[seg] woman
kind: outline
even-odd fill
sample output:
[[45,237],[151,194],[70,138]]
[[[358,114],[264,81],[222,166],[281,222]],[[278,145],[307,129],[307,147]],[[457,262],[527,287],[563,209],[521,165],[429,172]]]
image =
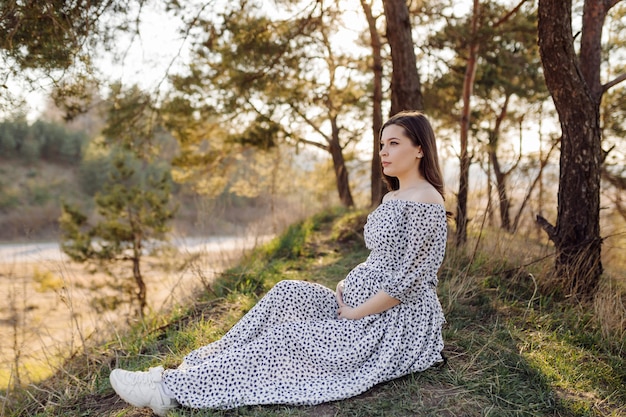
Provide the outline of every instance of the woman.
[[111,384],[120,397],[134,406],[152,408],[155,413],[162,416],[180,404],[190,407],[224,409],[247,405],[273,404],[311,405],[355,396],[382,382],[425,369],[442,361],[443,342],[441,328],[445,320],[436,292],[438,270],[444,257],[447,233],[442,180],[434,134],[426,117],[418,112],[401,112],[386,122],[381,130],[381,157],[383,173],[390,189],[377,209],[370,213],[365,228],[365,243],[371,251],[366,261],[354,268],[334,291],[315,283],[296,281],[280,281],[221,339],[190,353],[176,369],[151,368],[148,372],[132,372],[116,369],[110,375]]

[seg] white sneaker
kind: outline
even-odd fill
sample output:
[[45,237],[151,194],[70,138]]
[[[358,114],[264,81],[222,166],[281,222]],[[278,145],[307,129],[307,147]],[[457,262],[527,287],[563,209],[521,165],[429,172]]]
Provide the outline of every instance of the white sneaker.
[[136,407],[150,407],[158,416],[165,417],[168,411],[175,408],[179,405],[174,397],[165,393],[164,387],[162,381],[163,367],[152,368],[148,371],[143,371],[134,372],[117,369],[112,371],[109,378],[111,385],[115,391],[123,400]]

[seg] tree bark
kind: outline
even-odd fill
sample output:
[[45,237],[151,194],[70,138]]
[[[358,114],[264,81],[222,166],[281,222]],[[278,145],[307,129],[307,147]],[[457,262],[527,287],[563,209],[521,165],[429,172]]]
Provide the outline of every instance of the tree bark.
[[379,133],[383,123],[382,116],[382,99],[383,95],[382,90],[383,66],[381,48],[382,50],[380,35],[376,26],[376,20],[373,15],[370,4],[363,0],[361,0],[361,4],[367,19],[371,42],[372,54],[373,87],[372,96],[372,134],[373,140],[371,170],[371,197],[370,204],[373,209],[380,204],[385,190],[385,186],[382,177],[382,172],[379,152],[380,150],[380,142]]
[[[590,299],[596,292],[602,270],[599,204],[600,200],[600,178],[602,162],[601,135],[599,112],[599,102],[601,97],[598,93],[600,58],[600,39],[598,35],[601,31],[604,18],[608,9],[608,1],[585,0],[581,46],[581,60],[576,56],[571,24],[572,0],[539,0],[538,17],[539,44],[546,84],[551,94],[558,113],[562,132],[557,216],[556,227],[539,215],[537,219],[555,245],[556,255],[554,272],[560,286],[566,295],[573,295],[582,300]],[[604,12],[600,13],[598,8],[603,8]]]
[[135,236],[133,244],[133,255],[132,259],[133,269],[133,276],[135,280],[138,290],[136,294],[137,299],[139,303],[139,312],[141,317],[144,318],[145,311],[147,304],[147,287],[141,273],[140,267],[141,255],[141,248],[142,236]]
[[455,237],[455,245],[459,247],[463,246],[467,240],[467,226],[468,220],[467,203],[469,188],[469,171],[471,160],[468,152],[471,100],[475,78],[479,46],[477,36],[478,27],[479,0],[474,0],[473,5],[471,29],[470,39],[468,45],[468,54],[463,85],[462,97],[463,105],[460,123],[460,163],[459,186],[457,197],[456,230]]
[[507,170],[505,173],[501,168],[497,153],[500,136],[501,125],[507,114],[509,100],[511,96],[507,95],[505,101],[499,114],[496,119],[494,129],[490,133],[488,151],[490,160],[492,164],[497,187],[501,228],[509,232],[512,231],[510,215],[510,200],[507,193],[506,181],[508,176],[511,171]]
[[386,35],[391,51],[392,62],[391,91],[391,116],[403,110],[423,110],[423,101],[412,36],[409,10],[405,0],[384,0],[383,3],[387,26]]
[[489,152],[489,156],[492,163],[496,180],[496,187],[498,195],[500,222],[501,228],[509,232],[512,230],[510,216],[510,200],[507,193],[506,186],[506,181],[507,175],[501,169],[499,160],[495,151],[491,150]]
[[331,122],[332,136],[329,144],[328,149],[332,156],[337,188],[340,200],[343,206],[348,207],[354,207],[354,201],[350,189],[348,172],[339,139],[338,127],[337,126],[336,119],[332,119]]

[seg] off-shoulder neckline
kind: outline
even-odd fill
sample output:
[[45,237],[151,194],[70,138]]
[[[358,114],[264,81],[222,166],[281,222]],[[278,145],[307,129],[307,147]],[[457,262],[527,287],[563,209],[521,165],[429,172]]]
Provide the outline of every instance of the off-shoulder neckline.
[[439,207],[443,209],[445,209],[444,205],[440,204],[441,203],[425,202],[418,202],[413,200],[399,199],[390,199],[383,202],[380,205],[392,202],[402,202],[410,204],[429,206]]

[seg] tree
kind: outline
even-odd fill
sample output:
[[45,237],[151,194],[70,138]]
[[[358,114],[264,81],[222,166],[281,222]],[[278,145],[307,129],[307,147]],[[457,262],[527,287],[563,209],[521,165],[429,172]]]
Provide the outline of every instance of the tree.
[[[423,101],[413,39],[411,22],[408,5],[405,0],[383,0],[386,27],[385,33],[390,49],[392,65],[391,72],[391,101],[390,116],[404,110],[423,110]],[[374,148],[372,164],[372,204],[379,204],[387,188],[382,181],[382,173],[374,175],[374,169],[381,171],[379,154],[380,146],[379,129],[375,132],[374,141]],[[372,41],[373,52],[376,52],[377,40],[373,34],[371,11],[364,6]],[[382,76],[382,66],[379,74],[375,72],[375,77]],[[390,181],[397,182],[397,178],[387,177]],[[374,127],[378,123],[375,114]],[[382,116],[380,122],[382,127]]]
[[40,155],[40,147],[34,138],[33,131],[29,125],[24,115],[20,115],[12,120],[0,123],[0,154],[5,158],[17,157],[26,160],[38,159]]
[[601,82],[602,36],[603,27],[607,12],[621,0],[584,0],[582,27],[580,34],[580,51],[576,54],[575,37],[572,27],[572,0],[540,0],[538,7],[538,32],[540,52],[547,86],[551,94],[558,113],[561,129],[561,145],[558,201],[556,225],[539,215],[537,220],[555,246],[556,252],[554,271],[559,287],[567,294],[583,300],[589,300],[596,292],[603,269],[601,259],[602,238],[600,234],[600,182],[604,153],[601,146],[600,104],[603,94],[613,86],[626,79],[626,72],[605,83]]
[[147,288],[141,269],[141,263],[148,243],[165,239],[165,234],[169,230],[168,221],[172,219],[175,211],[170,205],[170,186],[169,169],[147,164],[129,153],[118,150],[115,154],[109,178],[102,192],[96,194],[95,199],[99,220],[93,225],[89,224],[88,217],[75,207],[63,203],[62,214],[59,220],[61,232],[61,249],[73,260],[79,262],[93,262],[103,265],[127,261],[132,264],[132,275],[136,288],[135,298],[138,304],[138,312],[143,317],[147,304]]
[[469,192],[469,169],[471,162],[471,158],[468,152],[469,134],[471,110],[471,99],[473,92],[481,42],[481,29],[482,25],[490,26],[495,29],[501,26],[517,13],[526,0],[522,0],[512,9],[487,25],[483,8],[478,0],[474,0],[470,25],[469,40],[467,46],[467,60],[462,91],[462,98],[463,106],[460,121],[460,163],[459,190],[457,196],[456,230],[455,237],[455,245],[460,246],[464,245],[467,239],[467,226],[468,222],[467,203]]
[[[603,211],[603,219],[614,219],[609,227],[603,230],[603,234],[607,235],[606,242],[608,246],[617,247],[622,247],[626,237],[619,231],[624,229],[624,221],[626,221],[626,202],[624,198],[626,187],[626,151],[624,147],[624,138],[626,138],[626,84],[620,84],[607,91],[603,96],[600,112],[602,127],[602,137],[603,147],[607,152],[602,169],[602,198],[606,200],[601,203],[607,209]],[[620,53],[626,46],[626,3],[621,3],[612,9],[605,24],[606,32],[606,42],[603,46],[604,56],[609,57]],[[609,79],[626,71],[626,61],[608,60],[604,58],[602,67],[606,69],[605,78]],[[613,207],[608,204],[604,205],[605,201],[612,203]]]
[[[3,35],[0,39],[0,58],[1,66],[0,75],[1,97],[11,99],[14,92],[8,90],[7,82],[13,77],[35,84],[41,73],[57,80],[67,75],[66,71],[73,67],[79,67],[84,76],[92,70],[93,54],[100,49],[94,45],[108,46],[112,33],[125,25],[119,18],[126,15],[133,7],[134,2],[103,0],[81,1],[53,0],[47,1],[19,1],[11,0],[0,3],[0,31]],[[116,15],[116,20],[103,18],[110,13]],[[145,0],[138,0],[140,5]],[[110,22],[115,21],[119,26]]]
[[371,196],[370,203],[372,207],[376,207],[381,202],[385,191],[385,187],[382,177],[380,154],[380,140],[379,136],[383,121],[382,113],[383,87],[382,83],[383,77],[382,43],[380,34],[377,27],[377,19],[372,12],[371,4],[364,0],[360,0],[368,25],[368,29],[370,36],[370,43],[372,51],[372,63],[371,67],[373,75],[372,98],[372,137],[373,141],[370,180],[371,178]]
[[[479,130],[480,121],[486,121],[486,105],[481,109],[472,103],[477,88],[484,103],[497,96],[498,110],[488,110],[496,116],[489,122],[493,126],[490,137],[492,156],[497,148],[501,127],[508,110],[510,97],[514,95],[525,95],[524,91],[531,83],[533,64],[523,57],[529,40],[525,34],[528,30],[525,14],[520,11],[526,0],[521,0],[512,8],[505,8],[493,2],[482,2],[474,0],[469,15],[459,20],[453,17],[446,18],[446,24],[441,30],[430,37],[429,44],[434,49],[449,49],[455,53],[455,57],[444,64],[450,69],[435,79],[426,100],[430,110],[449,126],[459,126],[459,183],[457,197],[455,246],[463,246],[467,240],[469,183],[470,168],[474,158],[470,142],[471,133],[476,135]],[[525,65],[522,75],[508,59],[514,58],[517,65]],[[500,171],[500,190],[505,191],[504,174]],[[503,200],[503,210],[508,211],[508,197]],[[516,71],[515,78],[509,76]]]
[[61,249],[76,262],[93,262],[108,270],[108,265],[126,261],[132,264],[132,276],[137,290],[135,296],[138,306],[138,313],[143,317],[147,303],[147,289],[141,268],[141,262],[148,245],[165,240],[169,228],[168,223],[174,216],[176,209],[170,201],[172,181],[169,161],[161,156],[170,152],[163,148],[165,141],[159,141],[159,133],[161,124],[150,96],[135,86],[125,89],[119,84],[113,84],[111,94],[106,103],[106,124],[100,144],[110,155],[109,162],[101,165],[109,168],[108,177],[101,190],[96,192],[93,199],[98,213],[93,221],[79,209],[64,203],[59,223],[62,234]]
[[473,0],[473,5],[470,25],[469,38],[467,46],[467,58],[463,81],[462,96],[462,108],[460,120],[460,154],[459,158],[460,162],[459,185],[457,196],[456,229],[455,236],[455,245],[458,247],[464,245],[467,239],[467,225],[468,221],[467,204],[469,189],[469,171],[471,160],[468,149],[470,121],[471,99],[476,71],[480,41],[478,36],[480,13],[480,7],[479,0]]
[[4,1],[0,7],[0,28],[4,35],[0,41],[0,47],[4,59],[10,59],[19,69],[40,68],[51,70],[56,69],[66,69],[71,65],[91,31],[97,23],[97,18],[102,12],[103,7],[107,7],[107,2],[101,1],[95,1],[85,4],[81,3],[61,1],[47,2],[28,2]]
[[[486,25],[482,30],[484,34],[475,84],[475,114],[479,124],[483,121],[488,122],[486,145],[488,156],[489,166],[495,180],[501,227],[506,231],[514,232],[516,222],[511,220],[512,201],[508,183],[509,176],[517,170],[522,159],[521,146],[523,139],[522,124],[533,118],[528,116],[528,108],[547,99],[547,92],[541,69],[541,63],[536,42],[536,14],[534,9],[529,11],[521,9],[506,21],[492,30],[490,25]],[[511,130],[519,128],[520,152],[514,162],[502,163],[500,153],[507,126]],[[507,13],[500,5],[485,5],[485,11],[496,18]]]
[[336,25],[340,24],[340,13],[331,6],[324,8],[321,3],[306,4],[306,9],[294,17],[280,18],[270,15],[257,4],[250,2],[244,7],[233,6],[232,10],[222,16],[223,20],[218,23],[212,20],[198,23],[205,34],[193,51],[194,60],[187,73],[172,78],[178,92],[174,100],[187,102],[192,114],[222,125],[222,129],[228,132],[227,140],[265,148],[275,146],[278,142],[290,144],[297,148],[303,145],[315,147],[329,153],[332,160],[339,200],[346,208],[354,205],[349,179],[345,150],[360,139],[365,124],[357,122],[368,103],[363,89],[364,63],[347,52],[340,50],[332,39]]
[[390,116],[404,110],[423,110],[423,102],[414,46],[411,23],[408,6],[406,0],[383,0],[386,23],[386,35],[391,51],[392,66],[391,83],[391,105]]

